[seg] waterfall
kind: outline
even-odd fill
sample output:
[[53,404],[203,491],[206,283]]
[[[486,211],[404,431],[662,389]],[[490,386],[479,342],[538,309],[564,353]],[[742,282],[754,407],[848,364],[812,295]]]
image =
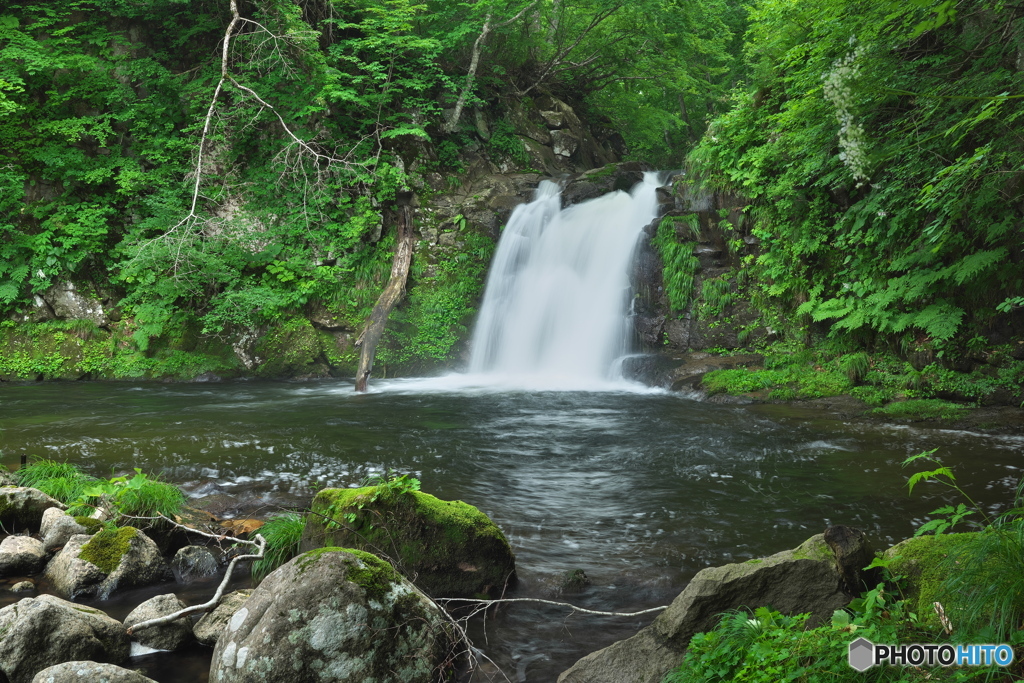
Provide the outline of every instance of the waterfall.
[[473,337],[470,373],[479,380],[488,377],[492,383],[535,388],[566,389],[599,388],[619,379],[614,361],[627,352],[631,335],[628,313],[630,301],[629,273],[635,246],[644,227],[656,217],[657,174],[650,173],[629,193],[618,191],[562,210],[558,185],[548,181],[541,182],[531,203],[516,207],[501,237],[488,277],[483,303]]

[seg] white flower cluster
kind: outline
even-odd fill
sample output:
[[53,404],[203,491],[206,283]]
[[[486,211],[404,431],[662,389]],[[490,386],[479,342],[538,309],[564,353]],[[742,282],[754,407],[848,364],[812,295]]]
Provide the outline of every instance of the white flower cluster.
[[840,158],[849,169],[856,180],[862,182],[868,179],[868,166],[866,136],[863,126],[854,120],[852,112],[853,102],[852,85],[860,75],[859,59],[863,52],[862,46],[858,46],[845,57],[836,61],[831,70],[823,76],[823,88],[825,97],[836,107],[836,118],[840,125],[839,138]]

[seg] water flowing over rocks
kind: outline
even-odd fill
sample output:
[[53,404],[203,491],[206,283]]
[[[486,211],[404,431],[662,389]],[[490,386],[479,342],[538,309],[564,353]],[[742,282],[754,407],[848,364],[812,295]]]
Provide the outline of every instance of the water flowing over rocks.
[[28,575],[38,573],[46,563],[46,553],[42,541],[26,536],[9,536],[0,543],[0,577],[18,575]]
[[[143,533],[131,527],[123,527],[114,532],[101,531],[92,537],[84,535],[72,536],[62,550],[46,565],[45,576],[52,584],[54,592],[73,600],[84,597],[108,598],[113,592],[171,580],[173,576],[157,545]],[[83,555],[94,560],[83,559]]]
[[204,645],[215,646],[226,625],[234,615],[244,604],[252,594],[252,590],[245,589],[232,592],[224,596],[216,608],[202,617],[193,627],[194,633],[197,640]]
[[387,563],[369,554],[330,547],[298,556],[268,576],[230,619],[215,648],[210,673],[210,683],[245,683],[258,680],[265,683],[301,683],[325,680],[375,681],[379,683],[432,683],[443,678],[450,663],[452,644],[450,629],[439,609]]
[[152,679],[134,671],[110,664],[87,661],[74,661],[60,664],[50,667],[36,674],[30,683],[157,683]]
[[101,611],[72,603],[50,595],[43,595],[35,598],[26,598],[0,610],[0,671],[13,683],[30,683],[37,672],[58,663],[81,660],[117,663],[124,661],[129,655],[129,640],[124,626]]
[[55,499],[36,489],[26,487],[15,486],[0,488],[0,523],[7,529],[26,529],[36,533],[40,528],[44,512],[50,508],[58,508],[63,510],[66,506]]
[[[490,519],[476,508],[461,501],[444,501],[422,492],[408,492],[391,499],[373,499],[374,488],[367,487],[358,489],[325,489],[316,494],[303,536],[302,549],[307,550],[324,546],[350,547],[387,556],[397,570],[429,595],[437,597],[460,597],[501,593],[516,580],[515,557],[503,533]],[[343,523],[327,528],[325,520],[333,519]],[[355,521],[344,521],[345,514],[355,515]]]
[[[769,606],[785,614],[812,613],[811,626],[830,617],[834,610],[844,607],[852,597],[843,589],[851,568],[840,568],[824,534],[818,534],[795,549],[781,552],[766,558],[704,569],[697,574],[686,588],[655,621],[632,637],[586,656],[558,677],[558,683],[659,683],[669,671],[680,664],[690,638],[697,633],[712,630],[717,624],[721,613],[731,609]],[[859,535],[844,549],[843,558],[855,563],[861,561],[866,550],[863,535]]]

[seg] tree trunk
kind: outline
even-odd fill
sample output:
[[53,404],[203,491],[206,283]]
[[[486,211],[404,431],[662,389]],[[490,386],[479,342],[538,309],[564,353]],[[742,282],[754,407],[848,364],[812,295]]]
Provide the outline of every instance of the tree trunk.
[[403,296],[410,267],[414,241],[413,230],[414,226],[412,201],[413,192],[398,192],[398,214],[396,243],[390,278],[373,309],[364,330],[356,344],[360,349],[360,357],[356,375],[355,390],[359,392],[365,392],[373,365],[376,347],[382,335],[391,311]]

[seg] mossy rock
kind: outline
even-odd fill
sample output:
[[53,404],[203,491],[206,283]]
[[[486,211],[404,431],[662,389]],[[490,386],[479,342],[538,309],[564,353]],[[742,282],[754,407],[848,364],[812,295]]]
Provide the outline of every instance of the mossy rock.
[[948,533],[939,535],[924,535],[904,540],[886,551],[882,556],[893,560],[889,566],[889,572],[894,576],[903,577],[900,582],[911,611],[915,612],[924,625],[937,631],[942,627],[933,606],[936,601],[943,605],[946,614],[956,625],[958,609],[957,596],[945,594],[942,590],[942,583],[947,578],[952,559],[962,552],[969,552],[971,547],[982,540],[978,533]]
[[296,377],[322,377],[328,375],[328,365],[324,357],[320,335],[308,320],[299,318],[291,320],[272,329],[257,342],[253,350],[261,362],[256,372],[257,376],[265,378]]
[[398,571],[431,596],[446,597],[499,594],[516,580],[514,555],[503,533],[489,518],[473,506],[461,501],[444,501],[426,493],[410,492],[399,494],[390,499],[373,500],[376,486],[356,489],[326,489],[316,495],[303,537],[302,549],[306,550],[327,546],[339,546],[366,551],[389,560]]

